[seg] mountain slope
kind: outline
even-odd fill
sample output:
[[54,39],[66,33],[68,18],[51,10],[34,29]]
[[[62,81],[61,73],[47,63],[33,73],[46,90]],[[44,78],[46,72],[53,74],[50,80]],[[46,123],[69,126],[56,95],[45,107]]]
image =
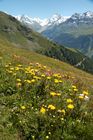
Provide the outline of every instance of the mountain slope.
[[[73,139],[75,137],[78,139],[82,139],[82,135],[85,139],[92,139],[93,135],[92,130],[93,130],[93,126],[91,122],[93,118],[93,104],[92,100],[93,100],[92,96],[93,90],[93,75],[87,73],[78,69],[77,69],[70,65],[61,61],[55,60],[52,58],[47,57],[25,49],[17,48],[10,42],[4,39],[0,39],[0,131],[0,138],[4,140],[22,140],[33,139],[34,137],[38,140],[40,138],[44,140],[46,139],[46,131],[54,133],[50,137],[57,140],[61,138],[62,134],[62,125],[64,130],[64,139],[69,138]],[[72,109],[67,107],[69,104],[75,107]],[[63,117],[63,113],[58,110],[66,110]],[[85,93],[83,96],[87,98],[82,99],[81,93]],[[54,110],[48,107],[49,105],[56,108]],[[74,122],[75,129],[73,131],[73,123]],[[51,128],[51,124],[55,124],[52,126],[52,130]],[[68,123],[70,127],[66,127]],[[42,112],[41,107],[43,110]],[[64,116],[64,121],[63,119]],[[38,128],[39,125],[39,130]],[[54,132],[55,129],[55,134]],[[41,138],[40,136],[41,133]],[[73,138],[72,136],[73,133]]]
[[58,72],[65,74],[70,75],[70,77],[72,80],[74,76],[78,78],[76,79],[80,79],[81,83],[82,83],[88,87],[86,88],[90,87],[88,88],[93,88],[93,75],[92,75],[81,70],[76,68],[73,66],[62,61],[57,60],[43,55],[39,54],[35,52],[20,48],[15,47],[14,44],[10,44],[12,43],[3,38],[2,40],[0,37],[0,60],[1,62],[3,57],[3,61],[7,64],[7,63],[20,64],[28,65],[30,63],[42,63],[40,64],[45,65],[53,70],[53,71]]
[[[62,60],[86,71],[93,73],[93,62],[88,58],[79,52],[79,51],[67,48],[63,47],[65,46],[60,46],[48,40],[40,35],[39,33],[33,32],[34,31],[24,26],[18,21],[13,17],[2,12],[0,12],[0,38],[3,40],[7,40],[4,42],[8,41],[15,46],[21,48],[27,49],[31,51],[34,51],[41,54],[46,55],[50,57],[52,57],[56,59]],[[84,61],[80,64],[82,65],[76,65],[83,60],[84,58]]]
[[49,38],[50,39],[60,44],[62,44],[72,48],[72,47],[78,49],[87,56],[91,58],[93,58],[93,12],[85,12],[87,13],[80,14],[76,13],[73,15],[63,23],[62,23],[59,25],[51,26],[45,30],[42,34]]

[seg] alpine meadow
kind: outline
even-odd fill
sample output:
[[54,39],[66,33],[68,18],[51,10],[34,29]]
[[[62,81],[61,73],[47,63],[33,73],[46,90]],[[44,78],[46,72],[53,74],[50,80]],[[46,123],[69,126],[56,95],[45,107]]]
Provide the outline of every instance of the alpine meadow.
[[[25,0],[18,2],[11,3],[3,0],[4,1],[0,1],[1,6],[0,17],[0,140],[93,140],[93,13],[90,9],[93,2],[88,0],[82,1],[84,6],[88,5],[88,11],[84,11],[84,7],[80,9],[80,13],[78,13],[78,7],[82,3],[79,1],[69,0],[69,8],[66,7],[67,4],[65,0],[62,2],[56,2],[51,1],[43,2],[43,0],[39,2],[30,0],[27,2]],[[56,14],[49,18],[44,19],[37,17],[37,14],[40,15],[45,16],[52,13],[52,6],[50,9],[51,4],[54,9]],[[56,13],[58,8],[60,12],[60,6],[62,6],[66,16],[62,16],[61,13]],[[76,11],[76,13],[71,14],[72,11]],[[36,15],[35,17],[31,16],[32,11],[32,15]],[[23,9],[21,3],[25,7]],[[68,17],[67,12],[70,13]],[[73,6],[75,2],[77,4]],[[15,10],[11,9],[14,8]],[[49,12],[48,7],[50,10]]]

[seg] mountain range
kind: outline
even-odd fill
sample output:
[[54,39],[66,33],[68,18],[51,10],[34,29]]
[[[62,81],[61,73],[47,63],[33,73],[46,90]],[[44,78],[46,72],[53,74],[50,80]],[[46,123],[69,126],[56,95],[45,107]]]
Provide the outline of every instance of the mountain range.
[[50,19],[46,19],[42,20],[38,18],[35,18],[33,19],[29,17],[24,15],[22,16],[16,16],[17,19],[27,26],[33,29],[38,32],[39,32],[46,37],[51,40],[56,42],[57,43],[61,45],[64,45],[70,48],[75,48],[82,52],[85,55],[93,59],[93,12],[89,11],[81,14],[77,13],[76,13],[71,16],[67,17],[62,16],[58,14],[53,15]]
[[65,17],[60,15],[61,14],[54,14],[51,18],[47,19],[48,18],[44,19],[40,19],[39,17],[35,18],[32,18],[26,15],[22,15],[16,16],[14,17],[21,22],[23,24],[27,26],[32,29],[33,29],[38,32],[41,32],[49,27],[49,26],[58,25],[61,23],[66,21],[69,17]]
[[69,25],[73,24],[75,26],[80,23],[85,24],[90,24],[92,23],[93,25],[93,12],[89,11],[86,12],[82,14],[78,13],[76,13],[71,16],[63,16],[59,14],[54,14],[52,17],[44,19],[40,19],[39,17],[32,18],[26,15],[23,15],[15,16],[15,18],[24,24],[30,26],[28,27],[35,29],[33,30],[41,32],[37,29],[37,26],[39,26],[39,29],[42,30],[42,28],[46,27],[46,29],[54,26],[54,25],[58,25],[57,26],[61,24],[62,23],[68,23]]

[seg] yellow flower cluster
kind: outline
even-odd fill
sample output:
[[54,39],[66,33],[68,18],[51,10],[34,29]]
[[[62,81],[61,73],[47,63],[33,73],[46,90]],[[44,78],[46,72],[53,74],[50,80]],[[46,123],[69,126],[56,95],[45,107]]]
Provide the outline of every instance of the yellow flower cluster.
[[74,109],[74,105],[73,104],[69,104],[67,105],[68,109],[72,109],[70,110]]
[[72,103],[74,101],[71,99],[67,99],[67,103]]
[[73,91],[77,92],[78,90],[76,86],[74,85],[72,85],[72,87]]
[[54,79],[54,83],[58,84],[56,83],[62,83],[62,80],[56,79]]
[[53,96],[61,96],[61,94],[59,93],[54,92],[50,92],[50,95]]
[[88,91],[83,91],[84,96],[85,95],[88,95],[89,94]]
[[53,110],[57,109],[56,108],[54,105],[50,104],[49,106],[48,104],[48,109]]
[[[11,64],[6,65],[6,70],[9,74],[9,76],[13,75],[12,76],[14,79],[16,87],[18,87],[19,92],[23,89],[29,93],[29,94],[24,95],[24,96],[28,102],[28,100],[27,98],[31,97],[30,100],[36,99],[39,103],[38,102],[38,107],[34,109],[37,109],[37,113],[40,113],[38,114],[43,116],[41,117],[45,117],[48,115],[52,116],[55,120],[55,117],[59,117],[60,119],[58,120],[64,121],[67,116],[67,113],[71,114],[71,113],[75,112],[76,107],[77,102],[78,102],[81,103],[82,103],[83,100],[88,99],[88,94],[89,94],[87,90],[82,91],[80,95],[79,88],[75,85],[71,85],[71,83],[66,85],[66,80],[70,81],[69,80],[69,75],[62,75],[58,73],[54,73],[47,69],[47,67],[42,65],[38,63],[34,64],[30,63],[30,65],[28,66],[23,66],[19,64],[17,66],[13,67],[12,68]],[[26,106],[22,105],[21,107],[20,105],[21,110],[26,110],[29,108]],[[42,103],[47,104],[45,106],[41,106]],[[42,95],[43,100],[41,103],[41,97]],[[46,140],[47,139],[50,137],[46,136]],[[22,111],[23,114],[26,111]],[[39,102],[38,100],[39,99],[40,99]],[[63,79],[66,78],[68,79]],[[39,92],[40,90],[40,94]],[[74,101],[78,101],[76,102]],[[34,102],[33,104],[35,104]]]
[[27,108],[25,106],[21,106],[21,109],[24,110]]
[[45,114],[46,110],[44,107],[41,107],[40,112],[43,114]]

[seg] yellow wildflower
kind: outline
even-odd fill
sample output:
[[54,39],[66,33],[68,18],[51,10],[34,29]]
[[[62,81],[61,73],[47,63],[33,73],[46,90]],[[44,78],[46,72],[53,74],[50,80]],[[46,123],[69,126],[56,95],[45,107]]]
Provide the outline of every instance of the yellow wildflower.
[[52,75],[55,77],[57,77],[59,75],[56,73]]
[[44,69],[46,69],[46,66],[43,66]]
[[73,109],[74,107],[74,105],[73,104],[69,104],[67,107],[70,109]]
[[45,74],[42,74],[41,77],[45,77]]
[[15,67],[15,70],[18,71],[21,69],[19,67]]
[[74,101],[71,99],[67,99],[67,103],[72,103]]
[[50,95],[53,96],[61,96],[61,94],[60,93],[50,92]]
[[88,95],[89,94],[88,91],[83,91],[84,96],[85,95]]
[[25,106],[21,106],[21,109],[24,110],[27,108]]
[[50,92],[51,97],[52,96],[56,96],[56,93],[54,92]]
[[76,92],[79,90],[76,88],[72,89]]
[[49,139],[49,136],[46,136],[46,139]]
[[55,110],[56,109],[54,105],[48,105],[48,109]]
[[53,74],[54,77],[61,78],[61,75],[58,73]]
[[14,70],[15,69],[11,67],[10,70]]
[[33,70],[36,72],[38,72],[38,70],[36,69]]
[[19,64],[18,63],[18,67],[21,67],[23,65]]
[[16,79],[16,81],[21,82],[21,79]]
[[54,80],[55,83],[59,83],[59,80],[58,79],[54,79]]
[[76,89],[78,88],[74,85],[72,85],[73,90],[74,89]]
[[82,99],[84,99],[84,97],[85,96],[81,95],[77,98]]
[[59,83],[62,83],[64,81],[60,80],[59,79]]
[[61,94],[60,93],[56,93],[56,96],[61,96]]
[[29,85],[31,82],[30,80],[26,80],[26,81]]
[[43,114],[45,114],[46,110],[44,107],[41,107],[40,112]]
[[34,79],[38,80],[42,79],[41,78],[37,76],[33,76]]
[[35,72],[31,72],[31,70],[29,73],[34,76],[35,76]]
[[65,116],[65,110],[63,109],[61,111]]
[[35,79],[33,79],[32,78],[31,83],[34,83],[35,81]]
[[52,78],[49,76],[46,78],[49,80]]

